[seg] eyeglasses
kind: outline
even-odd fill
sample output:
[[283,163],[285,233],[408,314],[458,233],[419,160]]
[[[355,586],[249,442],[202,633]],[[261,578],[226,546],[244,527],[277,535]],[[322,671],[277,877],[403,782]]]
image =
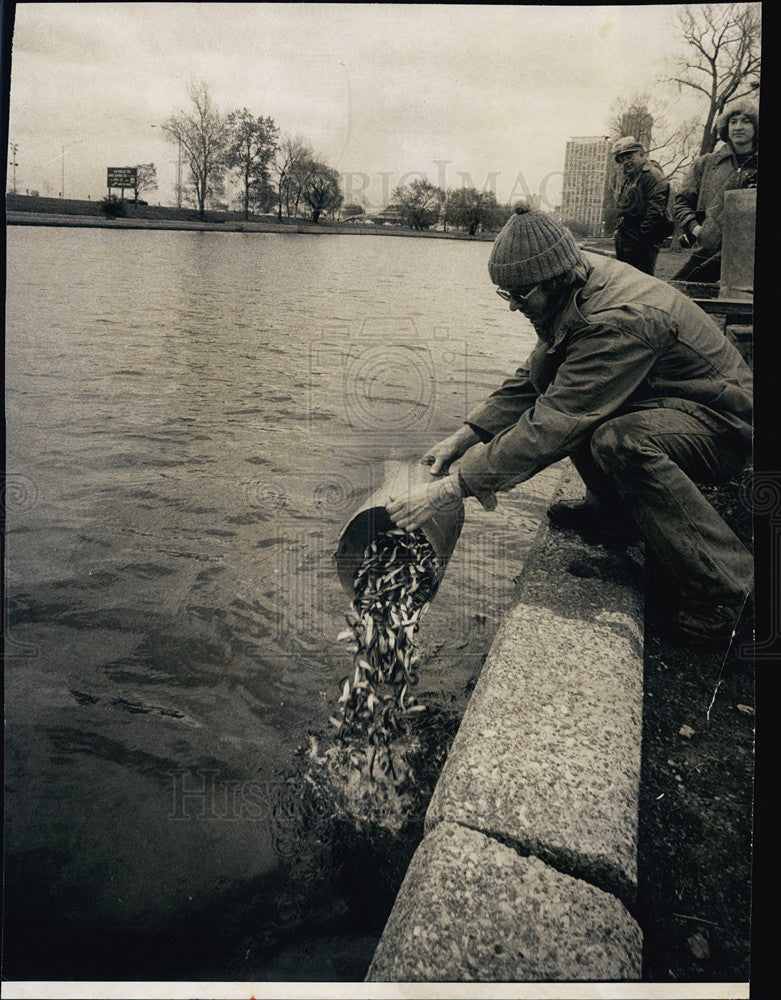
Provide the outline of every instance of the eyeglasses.
[[514,301],[524,308],[532,294],[539,288],[541,283],[534,286],[525,294],[520,294],[515,291],[510,292],[500,288],[495,289],[497,295],[507,302]]

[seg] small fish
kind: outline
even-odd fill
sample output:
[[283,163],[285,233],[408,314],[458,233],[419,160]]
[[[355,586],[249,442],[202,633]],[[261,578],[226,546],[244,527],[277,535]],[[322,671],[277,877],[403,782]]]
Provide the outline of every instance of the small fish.
[[[377,535],[365,549],[363,562],[354,578],[354,598],[351,609],[344,617],[351,629],[340,632],[337,641],[348,641],[347,649],[355,654],[353,683],[343,678],[342,720],[331,719],[342,735],[363,733],[371,750],[369,768],[372,781],[375,766],[395,777],[390,743],[404,727],[404,716],[424,710],[409,693],[409,686],[418,682],[415,666],[420,658],[414,650],[414,636],[438,582],[439,565],[432,546],[421,532],[408,533],[400,528]],[[378,757],[378,749],[385,751]]]

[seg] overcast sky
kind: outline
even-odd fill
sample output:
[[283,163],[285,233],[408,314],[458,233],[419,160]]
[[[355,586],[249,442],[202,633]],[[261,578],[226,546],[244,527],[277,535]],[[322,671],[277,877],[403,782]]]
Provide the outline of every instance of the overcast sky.
[[[57,196],[64,186],[66,197],[100,199],[105,193],[106,167],[156,162],[160,187],[148,200],[171,203],[177,153],[153,126],[188,105],[187,82],[206,81],[222,111],[246,107],[254,114],[272,116],[283,133],[303,135],[345,178],[348,198],[384,205],[393,187],[417,171],[442,186],[460,186],[465,173],[476,187],[492,186],[501,202],[536,191],[551,205],[559,202],[565,143],[572,136],[606,134],[611,107],[618,97],[641,91],[664,94],[657,81],[665,72],[664,55],[676,46],[675,5],[577,6],[213,3],[18,3],[13,45],[9,140],[17,145],[17,188]],[[679,100],[672,91],[674,114],[697,113],[701,107],[693,93]]]

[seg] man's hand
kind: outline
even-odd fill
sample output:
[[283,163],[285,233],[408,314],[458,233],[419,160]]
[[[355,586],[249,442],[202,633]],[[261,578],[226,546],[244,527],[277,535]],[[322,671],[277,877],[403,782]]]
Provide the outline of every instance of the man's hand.
[[418,485],[399,497],[389,498],[386,508],[394,524],[407,531],[414,531],[439,512],[455,506],[460,500],[462,495],[457,476],[453,475]]
[[432,476],[447,473],[452,462],[462,457],[469,447],[479,442],[479,436],[467,425],[463,425],[458,431],[431,447],[420,459],[421,464],[430,466]]

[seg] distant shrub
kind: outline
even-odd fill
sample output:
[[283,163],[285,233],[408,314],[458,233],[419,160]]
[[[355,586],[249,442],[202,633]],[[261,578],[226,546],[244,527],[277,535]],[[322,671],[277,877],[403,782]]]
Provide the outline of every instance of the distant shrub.
[[126,216],[126,207],[124,202],[113,195],[109,195],[102,199],[100,206],[102,213],[108,218],[118,218]]
[[602,235],[602,226],[597,227],[579,220],[570,219],[564,220],[563,225],[569,229],[572,234],[576,239],[589,238],[593,238]]

